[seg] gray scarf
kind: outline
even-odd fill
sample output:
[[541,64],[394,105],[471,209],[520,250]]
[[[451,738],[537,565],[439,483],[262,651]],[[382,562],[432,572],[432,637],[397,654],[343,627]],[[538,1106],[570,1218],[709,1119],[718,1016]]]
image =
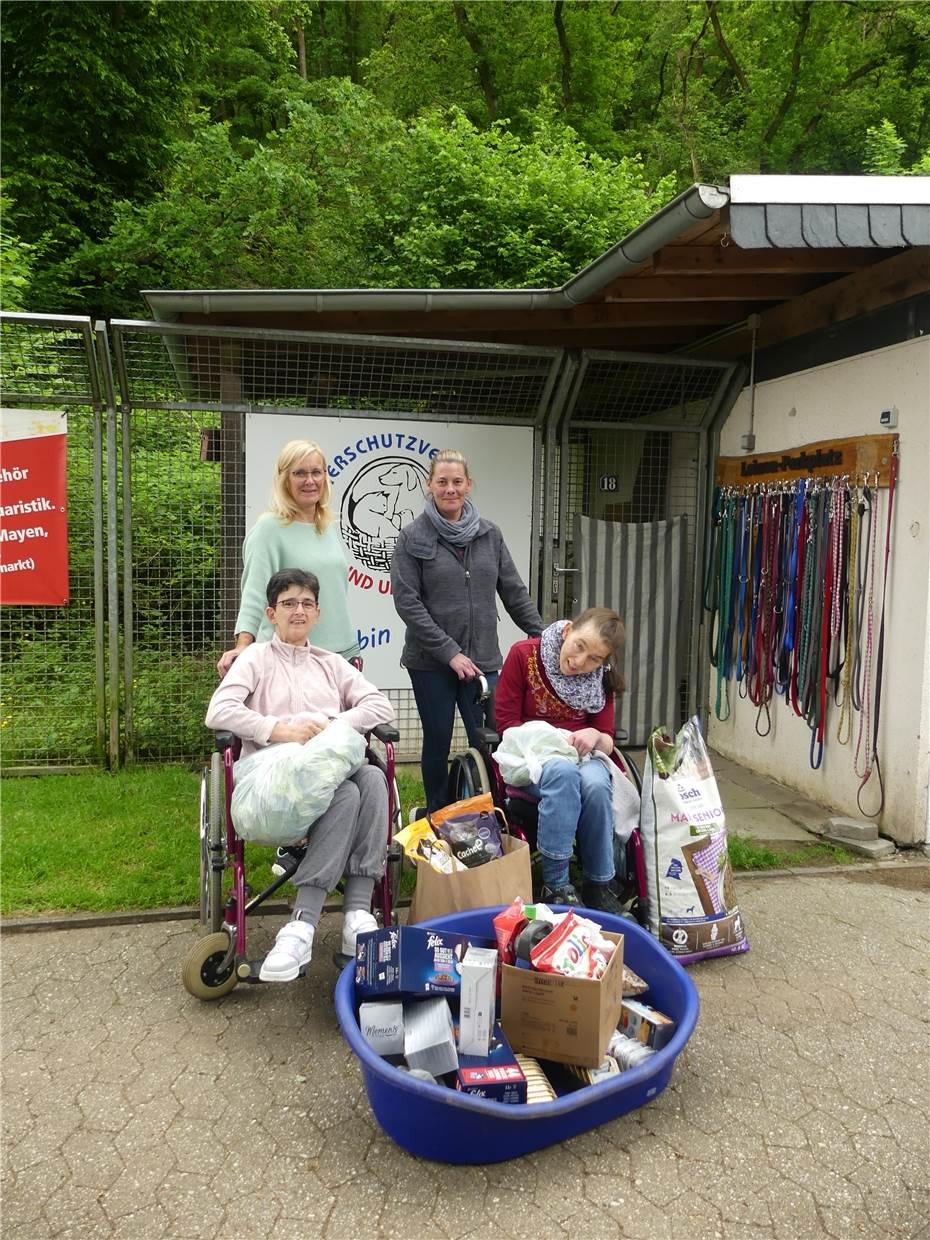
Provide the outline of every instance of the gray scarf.
[[474,505],[469,499],[465,499],[460,519],[453,522],[446,519],[438,511],[432,496],[428,496],[424,508],[424,513],[432,523],[441,538],[454,546],[462,547],[472,542],[478,532],[480,517]]

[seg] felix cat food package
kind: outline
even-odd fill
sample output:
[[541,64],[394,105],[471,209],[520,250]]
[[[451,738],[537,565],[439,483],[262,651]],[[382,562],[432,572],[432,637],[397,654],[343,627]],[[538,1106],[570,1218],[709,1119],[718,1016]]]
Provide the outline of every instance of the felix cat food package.
[[525,1103],[527,1099],[527,1081],[523,1070],[517,1062],[499,1022],[495,1022],[486,1056],[459,1055],[458,1069],[455,1079],[455,1087],[458,1091],[509,1104]]
[[442,994],[449,996],[459,995],[462,960],[469,946],[494,947],[494,941],[485,938],[417,927],[394,926],[358,935],[355,971],[356,995],[363,999],[391,995]]

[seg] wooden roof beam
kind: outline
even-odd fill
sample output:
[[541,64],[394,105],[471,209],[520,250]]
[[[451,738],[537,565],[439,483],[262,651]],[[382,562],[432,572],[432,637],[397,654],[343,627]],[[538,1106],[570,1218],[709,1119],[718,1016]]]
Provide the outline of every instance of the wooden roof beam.
[[[874,266],[830,283],[763,313],[757,336],[757,347],[761,349],[772,347],[788,340],[862,316],[884,307],[930,291],[930,247],[916,247],[899,253]],[[729,359],[747,353],[750,347],[750,330],[745,324],[740,330],[708,344],[700,350],[701,354],[721,359]]]
[[731,244],[727,246],[666,246],[652,257],[652,273],[658,275],[696,275],[710,273],[752,273],[764,275],[845,273],[872,266],[888,255],[889,251],[874,248],[784,249],[761,249],[745,250]]
[[[623,303],[733,301],[784,301],[807,292],[825,278],[822,274],[736,275],[724,272],[694,275],[637,277],[632,279],[618,279],[605,292],[604,303]],[[669,305],[669,313],[675,315],[673,307]]]

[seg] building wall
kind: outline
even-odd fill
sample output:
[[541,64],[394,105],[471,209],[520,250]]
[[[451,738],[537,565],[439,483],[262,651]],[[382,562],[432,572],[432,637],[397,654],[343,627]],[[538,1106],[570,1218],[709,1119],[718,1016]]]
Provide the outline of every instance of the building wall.
[[[784,451],[810,442],[883,432],[878,414],[894,405],[899,410],[900,472],[894,508],[886,629],[879,749],[885,788],[885,810],[877,821],[881,832],[902,844],[919,844],[929,839],[928,778],[930,771],[930,338],[924,337],[759,384],[755,395],[756,452]],[[736,694],[731,681],[732,714],[726,723],[713,718],[713,696],[708,709],[710,743],[722,754],[797,789],[804,796],[846,815],[859,816],[856,799],[859,782],[853,768],[856,731],[851,745],[841,746],[835,738],[839,710],[831,708],[823,764],[817,772],[810,768],[808,755],[810,732],[778,696],[774,703],[771,735],[762,739],[755,732],[756,707]],[[749,428],[749,389],[743,390],[721,433],[720,455],[740,456],[740,438]],[[866,810],[879,803],[875,774],[862,795]]]

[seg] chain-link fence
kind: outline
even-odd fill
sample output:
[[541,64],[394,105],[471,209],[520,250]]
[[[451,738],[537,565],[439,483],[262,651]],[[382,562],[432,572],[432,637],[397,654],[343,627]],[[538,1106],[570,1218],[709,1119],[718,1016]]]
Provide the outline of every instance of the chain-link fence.
[[[206,703],[216,683],[215,659],[230,642],[238,606],[242,543],[246,530],[245,417],[296,412],[324,417],[377,417],[525,425],[535,430],[530,587],[548,618],[571,611],[573,569],[572,517],[576,512],[613,522],[641,522],[688,514],[687,593],[691,634],[683,694],[690,706],[696,700],[699,609],[694,604],[702,550],[709,426],[721,411],[729,366],[598,352],[569,355],[554,349],[117,321],[94,335],[89,320],[2,315],[4,404],[68,409],[70,607],[0,609],[0,651],[3,657],[3,763],[6,768],[47,769],[99,762],[189,760],[201,757],[208,739],[201,724]],[[391,690],[406,759],[418,758],[421,730],[411,691]]]

